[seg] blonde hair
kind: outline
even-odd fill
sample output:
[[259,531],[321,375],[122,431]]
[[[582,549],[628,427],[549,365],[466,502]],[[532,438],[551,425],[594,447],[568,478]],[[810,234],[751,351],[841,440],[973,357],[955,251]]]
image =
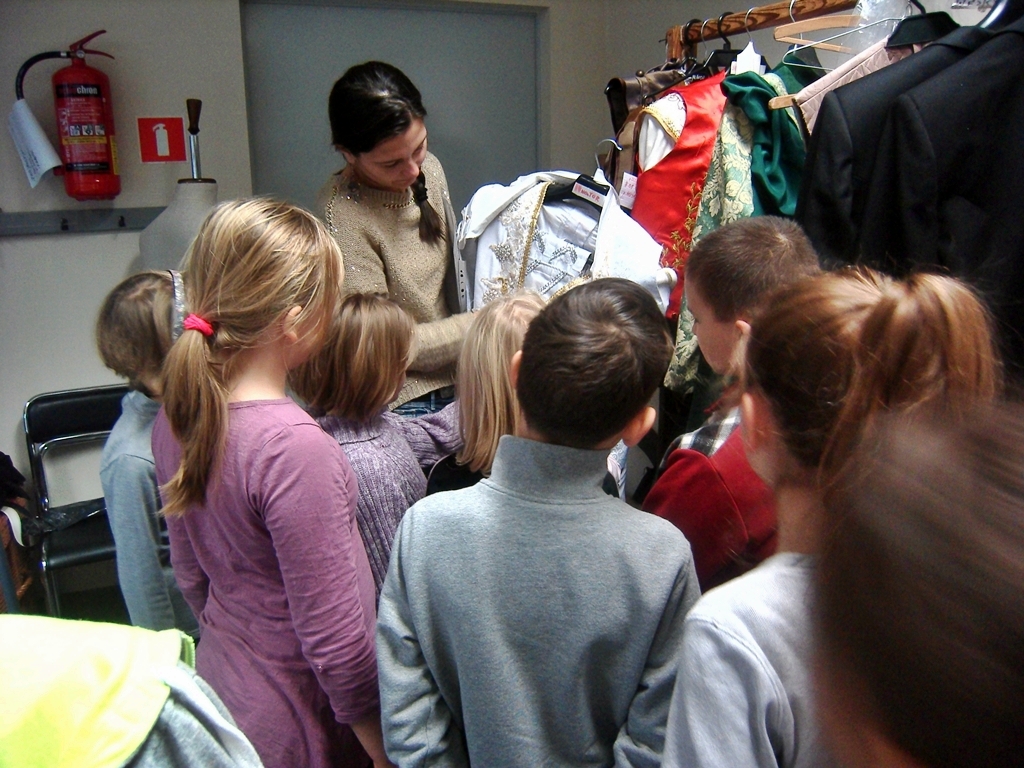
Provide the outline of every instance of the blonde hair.
[[477,313],[468,330],[459,359],[456,378],[456,392],[459,403],[460,426],[465,446],[456,456],[457,462],[468,466],[471,471],[489,475],[500,437],[515,432],[520,417],[517,399],[509,374],[511,359],[521,347],[529,323],[546,306],[543,297],[534,293],[521,293],[511,297],[495,300]]
[[182,449],[180,467],[163,489],[165,515],[183,515],[190,505],[204,503],[207,485],[222,450],[228,419],[228,394],[239,353],[275,342],[285,330],[284,322],[291,308],[301,307],[290,325],[314,351],[319,348],[344,277],[340,251],[323,224],[310,213],[286,203],[259,198],[222,203],[208,215],[187,255],[183,275],[186,304],[190,310],[214,328],[210,337],[197,330],[186,330],[171,348],[164,366],[164,406],[170,426]]
[[172,310],[173,296],[172,279],[169,272],[145,271],[130,276],[119,283],[106,297],[99,313],[96,326],[96,337],[99,353],[105,365],[119,375],[127,379],[131,388],[151,395],[144,383],[144,379],[160,376],[164,361],[172,342]]
[[404,374],[413,356],[413,335],[416,323],[399,305],[382,295],[354,293],[346,296],[334,312],[325,344],[321,351],[291,373],[289,380],[294,391],[313,408],[354,421],[366,421],[375,415],[395,398],[402,383]]

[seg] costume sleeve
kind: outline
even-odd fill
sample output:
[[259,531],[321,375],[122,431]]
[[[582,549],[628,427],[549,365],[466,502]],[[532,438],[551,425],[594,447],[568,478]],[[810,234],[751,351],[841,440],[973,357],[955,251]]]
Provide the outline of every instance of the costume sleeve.
[[178,586],[195,617],[199,619],[205,607],[209,591],[209,580],[197,560],[183,520],[179,517],[168,517],[167,521],[170,543],[172,567]]
[[795,218],[803,227],[825,266],[833,267],[856,261],[859,228],[854,213],[853,147],[846,116],[840,101],[832,92],[824,96],[809,143]]
[[[254,507],[262,510],[280,568],[294,628],[300,640],[302,651],[330,700],[337,720],[347,724],[377,710],[378,700],[372,617],[366,616],[357,567],[357,554],[366,559],[355,523],[357,496],[355,477],[339,446],[315,424],[298,424],[270,439],[253,466],[249,487],[258,489]],[[367,567],[365,574],[372,608],[372,581]]]
[[403,418],[386,412],[384,417],[403,434],[422,468],[429,469],[439,460],[459,450],[464,446],[459,426],[459,403],[453,402],[438,412],[415,418]]
[[923,267],[942,266],[955,269],[955,265],[942,258],[940,251],[940,232],[938,172],[934,147],[916,102],[907,94],[896,99],[890,111],[880,144],[879,154],[872,173],[871,194],[866,204],[865,223],[873,225],[870,232],[865,227],[865,237],[871,236],[879,253],[881,267],[898,275]]
[[643,509],[667,520],[681,530],[691,545],[696,573],[702,585],[707,585],[716,573],[731,562],[732,553],[744,552],[747,541],[745,524],[732,495],[709,457],[694,449],[678,449],[669,456],[662,474],[654,484],[643,502]]
[[778,768],[777,753],[782,753],[782,745],[774,744],[772,739],[782,731],[786,718],[792,731],[792,715],[781,683],[757,647],[709,618],[692,616],[687,620],[683,638],[681,662],[669,712],[663,765],[667,768]]
[[123,453],[102,469],[101,477],[108,518],[115,543],[118,578],[132,624],[152,630],[175,629],[175,616],[161,560],[161,546],[158,516],[159,504],[154,466],[152,462],[138,456]]
[[660,765],[665,738],[665,725],[679,665],[685,615],[701,596],[691,558],[687,557],[685,566],[680,569],[651,646],[645,668],[635,695],[630,705],[626,721],[620,730],[613,746],[615,766],[648,766],[655,768]]
[[383,587],[378,608],[377,639],[377,658],[380,676],[381,708],[385,747],[390,760],[398,765],[469,766],[464,738],[426,662],[409,606],[404,560],[408,555],[407,523],[412,511],[403,518],[395,538],[390,566]]

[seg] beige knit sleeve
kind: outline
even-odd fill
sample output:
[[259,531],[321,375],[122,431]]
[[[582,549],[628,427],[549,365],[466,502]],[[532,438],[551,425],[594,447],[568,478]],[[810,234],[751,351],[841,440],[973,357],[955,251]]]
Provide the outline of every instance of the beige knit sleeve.
[[461,351],[462,344],[473,317],[471,312],[451,316],[445,319],[428,323],[418,324],[415,329],[416,355],[410,366],[411,371],[433,371],[456,362]]
[[[342,253],[344,267],[343,292],[348,293],[389,293],[384,266],[379,249],[374,247],[369,229],[359,223],[361,211],[336,193],[337,176],[335,175],[319,190],[316,201],[316,210],[327,225]],[[333,207],[333,214],[329,209]]]
[[345,294],[358,293],[388,293],[388,287],[382,258],[366,237],[358,237],[361,233],[348,230],[334,235],[341,249],[345,271],[343,290]]

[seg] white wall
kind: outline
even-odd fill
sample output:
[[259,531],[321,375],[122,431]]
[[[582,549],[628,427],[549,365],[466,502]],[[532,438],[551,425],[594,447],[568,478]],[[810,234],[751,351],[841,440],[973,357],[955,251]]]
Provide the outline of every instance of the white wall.
[[[140,116],[184,116],[186,97],[203,99],[200,139],[204,174],[218,179],[222,200],[251,193],[238,1],[232,0],[5,0],[0,5],[0,78],[8,98],[0,104],[5,118],[13,101],[13,84],[18,67],[33,54],[63,48],[96,29],[108,30],[89,46],[113,54],[117,59],[90,58],[90,62],[111,76],[123,193],[113,202],[78,203],[64,194],[62,181],[49,174],[34,191],[29,187],[6,129],[0,131],[0,207],[5,213],[91,207],[140,207],[166,205],[178,178],[189,176],[189,164],[140,164],[135,119]],[[25,400],[44,391],[116,382],[116,378],[101,365],[93,339],[94,318],[104,296],[127,272],[138,251],[138,233],[0,238],[0,451],[10,454],[26,476],[27,464],[19,418]],[[25,79],[26,98],[52,142],[55,134],[50,75],[68,62],[55,60],[36,64]]]

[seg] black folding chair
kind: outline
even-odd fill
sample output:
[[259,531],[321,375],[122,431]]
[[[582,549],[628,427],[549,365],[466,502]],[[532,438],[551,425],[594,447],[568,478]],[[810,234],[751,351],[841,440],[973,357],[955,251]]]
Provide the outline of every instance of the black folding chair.
[[41,541],[40,569],[47,599],[47,608],[52,616],[61,616],[56,571],[115,558],[115,548],[102,497],[52,506],[47,478],[46,459],[48,454],[88,445],[102,446],[121,413],[121,400],[128,390],[126,386],[116,385],[39,394],[25,404],[23,423],[27,443],[38,518],[38,530]]

